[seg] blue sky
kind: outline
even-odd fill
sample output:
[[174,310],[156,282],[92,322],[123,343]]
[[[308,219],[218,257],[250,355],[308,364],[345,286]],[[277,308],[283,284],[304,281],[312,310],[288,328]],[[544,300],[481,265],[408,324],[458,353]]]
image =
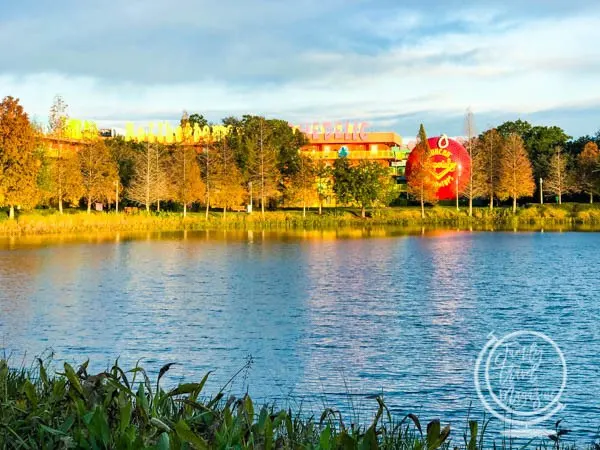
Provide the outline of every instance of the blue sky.
[[44,122],[55,93],[64,96],[72,117],[96,120],[100,125],[123,128],[126,121],[144,122],[177,119],[183,110],[200,113],[217,122],[226,115],[259,114],[285,119],[293,123],[338,120],[368,120],[372,129],[390,130],[413,137],[422,121],[430,133],[462,134],[464,110],[473,109],[479,131],[506,120],[522,118],[541,125],[558,125],[574,136],[594,133],[600,129],[600,0],[515,0],[470,2],[455,0],[245,0],[180,0],[174,3],[163,0],[107,0],[91,2],[69,0],[3,2],[0,18],[0,95],[18,96],[33,117]]

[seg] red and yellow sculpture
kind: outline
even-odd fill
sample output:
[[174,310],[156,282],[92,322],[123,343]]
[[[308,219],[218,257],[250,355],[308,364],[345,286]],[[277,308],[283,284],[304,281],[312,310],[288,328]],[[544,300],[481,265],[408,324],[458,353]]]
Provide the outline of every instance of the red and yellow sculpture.
[[[429,181],[437,190],[436,196],[438,200],[447,200],[456,198],[457,195],[464,191],[468,184],[470,178],[471,162],[468,152],[459,142],[444,135],[441,136],[429,138],[428,142],[430,150],[429,155],[430,168],[429,173]],[[406,166],[406,177],[410,177],[412,166],[416,164],[417,153],[413,150],[408,158]]]

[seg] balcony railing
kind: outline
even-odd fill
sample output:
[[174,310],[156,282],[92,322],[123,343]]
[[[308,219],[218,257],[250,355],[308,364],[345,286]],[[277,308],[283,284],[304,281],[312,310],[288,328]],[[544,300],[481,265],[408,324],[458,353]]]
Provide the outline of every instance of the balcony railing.
[[[348,159],[355,160],[384,160],[406,159],[406,154],[402,152],[395,152],[388,150],[371,150],[367,151],[349,151],[347,157]],[[339,158],[337,151],[308,151],[304,153],[310,157],[317,160],[331,160]]]

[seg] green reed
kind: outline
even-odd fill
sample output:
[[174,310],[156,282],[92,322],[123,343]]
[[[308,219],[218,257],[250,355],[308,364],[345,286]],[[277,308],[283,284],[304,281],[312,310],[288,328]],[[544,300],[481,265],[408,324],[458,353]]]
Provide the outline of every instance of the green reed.
[[[0,360],[0,449],[264,449],[379,450],[406,449],[425,450],[450,449],[481,450],[485,448],[513,449],[513,442],[505,439],[496,442],[493,436],[486,434],[487,422],[469,421],[464,431],[454,431],[434,419],[424,427],[413,413],[399,419],[393,416],[381,398],[376,398],[377,408],[373,420],[367,425],[346,424],[340,412],[326,408],[319,418],[306,416],[288,409],[277,410],[272,406],[257,407],[249,396],[225,398],[225,387],[213,396],[206,396],[204,389],[209,373],[197,382],[183,383],[171,389],[161,387],[161,380],[172,364],[164,365],[154,381],[140,365],[126,372],[117,362],[108,370],[92,375],[88,374],[88,361],[76,369],[65,362],[63,371],[50,375],[41,359],[33,369],[11,369],[6,360]],[[565,448],[561,438],[567,433],[556,424],[556,433],[545,440],[529,444],[531,448]]]

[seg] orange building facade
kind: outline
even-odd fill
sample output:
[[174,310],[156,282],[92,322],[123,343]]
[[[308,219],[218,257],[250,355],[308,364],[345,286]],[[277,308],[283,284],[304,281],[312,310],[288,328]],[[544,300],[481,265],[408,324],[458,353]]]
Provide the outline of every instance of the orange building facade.
[[390,168],[390,175],[403,179],[407,160],[410,150],[403,142],[401,136],[392,132],[367,132],[364,123],[354,127],[348,126],[345,130],[341,127],[328,130],[325,126],[314,126],[312,130],[300,129],[308,139],[308,144],[301,148],[301,152],[314,160],[331,164],[341,156],[353,161],[369,160],[378,162],[385,166]]

